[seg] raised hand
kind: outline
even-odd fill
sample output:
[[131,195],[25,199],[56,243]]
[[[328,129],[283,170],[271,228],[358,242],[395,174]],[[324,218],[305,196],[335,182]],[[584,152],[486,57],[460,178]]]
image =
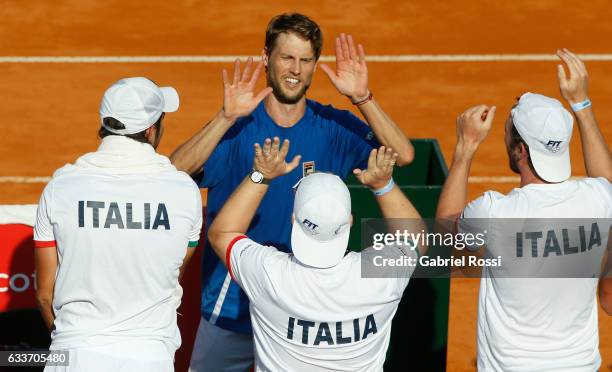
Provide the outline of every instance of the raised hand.
[[285,159],[289,150],[289,140],[285,139],[281,145],[278,137],[274,137],[273,141],[268,138],[265,140],[263,148],[257,143],[254,144],[255,150],[254,169],[262,173],[265,179],[272,179],[290,172],[298,166],[301,158],[301,155],[296,155],[290,163],[286,163]]
[[484,105],[478,105],[468,109],[457,118],[456,127],[458,140],[457,144],[462,148],[469,151],[474,152],[480,144],[486,137],[491,128],[496,109],[495,105],[491,107]]
[[243,72],[240,71],[240,60],[236,59],[234,68],[233,81],[230,83],[227,70],[223,68],[222,75],[224,88],[223,109],[223,116],[227,119],[232,121],[244,116],[249,115],[264,98],[272,92],[272,87],[265,88],[256,95],[254,93],[255,86],[261,74],[263,67],[263,61],[260,61],[251,76],[250,72],[253,64],[253,58],[249,57]]
[[557,50],[558,57],[563,61],[569,72],[569,76],[567,76],[564,67],[560,64],[558,67],[558,75],[560,91],[562,96],[570,105],[584,101],[588,98],[588,73],[584,64],[575,54],[566,49]]
[[334,72],[327,64],[321,64],[321,68],[329,78],[331,82],[341,94],[347,96],[355,103],[367,98],[369,94],[368,85],[368,73],[363,45],[359,44],[356,48],[351,35],[342,34],[335,39],[336,69]]
[[398,153],[394,152],[391,148],[386,148],[385,146],[381,146],[378,150],[373,148],[368,159],[368,166],[366,170],[354,169],[353,172],[358,180],[363,184],[373,189],[380,189],[387,185],[392,176],[394,166],[398,157]]

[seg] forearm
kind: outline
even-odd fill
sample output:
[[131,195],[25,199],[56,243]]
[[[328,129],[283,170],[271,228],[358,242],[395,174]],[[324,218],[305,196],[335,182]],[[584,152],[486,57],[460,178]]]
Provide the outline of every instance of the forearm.
[[469,172],[474,152],[464,150],[461,145],[458,145],[454,156],[448,176],[444,184],[437,207],[436,214],[436,218],[452,218],[460,214],[467,204],[467,188]]
[[223,111],[220,111],[213,119],[186,142],[181,145],[169,156],[172,163],[178,170],[183,171],[191,175],[199,171],[202,166],[210,156],[213,151],[229,128],[233,125],[234,121],[226,119],[223,115]]
[[53,330],[53,325],[55,317],[52,306],[52,297],[41,297],[37,296],[37,305],[41,313],[44,322],[46,326],[49,331]]
[[[425,230],[426,227],[419,213],[398,186],[394,186],[390,192],[381,196],[376,196],[376,199],[382,212],[383,217],[387,219],[386,226],[389,232],[394,234],[398,231],[406,231],[414,233],[418,233]],[[418,245],[419,255],[424,255],[428,247]]]
[[586,170],[589,177],[604,177],[612,182],[612,156],[600,130],[591,106],[575,113],[580,134]]
[[396,184],[391,191],[381,196],[375,196],[381,210],[383,217],[387,219],[416,219],[420,218],[420,214]]
[[224,205],[214,220],[208,232],[209,240],[216,234],[231,233],[245,234],[268,188],[268,185],[254,183],[246,176],[239,186],[233,193]]
[[384,111],[379,105],[374,98],[372,100],[360,106],[359,109],[380,143],[385,146],[390,147],[398,154],[397,164],[401,166],[411,163],[414,157],[414,151],[413,147],[406,136],[403,132]]

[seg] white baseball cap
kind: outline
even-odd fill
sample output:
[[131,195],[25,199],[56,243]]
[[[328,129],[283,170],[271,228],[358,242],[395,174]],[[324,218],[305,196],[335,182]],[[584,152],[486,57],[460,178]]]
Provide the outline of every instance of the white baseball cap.
[[[159,87],[149,79],[142,77],[134,77],[120,80],[107,89],[103,97],[100,107],[100,118],[102,125],[111,132],[122,135],[138,133],[145,130],[154,124],[159,119],[163,112],[175,112],[179,106],[179,98],[176,90],[171,87]],[[103,120],[106,117],[112,117],[125,125],[125,129],[115,129],[105,126]]]
[[558,100],[538,94],[530,93],[525,93],[520,98],[518,103],[511,111],[513,123],[518,132],[529,148],[530,157],[536,172],[539,177],[546,181],[555,183],[567,180],[571,174],[571,167],[569,147],[573,126],[573,117]]
[[349,238],[351,221],[351,203],[349,190],[343,181],[336,175],[325,173],[313,173],[301,179],[295,187],[297,187],[294,204],[294,214],[295,218],[292,229],[291,241],[293,253],[300,262],[309,266],[320,268],[328,268],[337,265],[342,259],[347,248]]

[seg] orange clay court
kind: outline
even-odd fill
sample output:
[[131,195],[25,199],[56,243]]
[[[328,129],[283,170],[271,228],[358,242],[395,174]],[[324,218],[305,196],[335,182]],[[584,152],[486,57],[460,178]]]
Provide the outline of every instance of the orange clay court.
[[[221,2],[205,1],[109,1],[63,0],[43,2],[5,0],[1,2],[0,56],[209,56],[260,55],[266,24],[273,15],[289,11],[303,12],[320,24],[324,35],[323,55],[333,55],[333,36],[345,31],[365,46],[366,56],[433,55],[553,55],[556,49],[564,47],[581,54],[612,54],[612,11],[607,1],[597,0],[586,2],[541,0],[497,2],[483,1],[368,1],[351,2],[313,1],[289,2],[275,1]],[[222,101],[221,69],[231,67],[229,62],[103,63],[34,63],[0,62],[0,110],[3,122],[0,140],[0,204],[36,204],[45,182],[31,182],[33,177],[48,177],[58,167],[97,147],[98,107],[102,93],[112,82],[126,76],[147,76],[162,85],[173,85],[182,97],[180,111],[167,117],[165,135],[159,151],[167,156],[218,111]],[[518,185],[509,169],[503,141],[503,123],[516,97],[527,90],[559,98],[555,61],[502,61],[402,62],[393,57],[391,62],[369,62],[370,87],[382,106],[410,137],[437,139],[449,164],[455,144],[455,117],[468,107],[480,103],[498,106],[494,127],[476,156],[471,175],[484,177],[470,183],[470,199],[491,188],[505,193]],[[475,371],[478,279],[453,279],[451,285],[447,371]],[[612,57],[602,61],[585,61],[590,74],[590,96],[606,141],[612,141]],[[343,108],[350,108],[348,100],[338,94],[321,71],[317,71],[308,97]],[[612,319],[600,311],[600,348],[603,359],[601,371],[612,371]],[[575,126],[572,148],[573,176],[585,176],[579,137]]]

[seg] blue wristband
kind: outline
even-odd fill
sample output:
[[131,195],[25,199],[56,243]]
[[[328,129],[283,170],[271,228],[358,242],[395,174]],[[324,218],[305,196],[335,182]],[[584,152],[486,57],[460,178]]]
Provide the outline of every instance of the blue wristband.
[[392,190],[395,184],[393,178],[391,178],[387,184],[387,185],[382,188],[376,190],[372,190],[374,194],[374,195],[379,196],[385,195],[386,194]]
[[591,107],[591,102],[588,98],[584,100],[584,101],[573,104],[571,104],[571,107],[574,112],[580,111],[586,108]]

